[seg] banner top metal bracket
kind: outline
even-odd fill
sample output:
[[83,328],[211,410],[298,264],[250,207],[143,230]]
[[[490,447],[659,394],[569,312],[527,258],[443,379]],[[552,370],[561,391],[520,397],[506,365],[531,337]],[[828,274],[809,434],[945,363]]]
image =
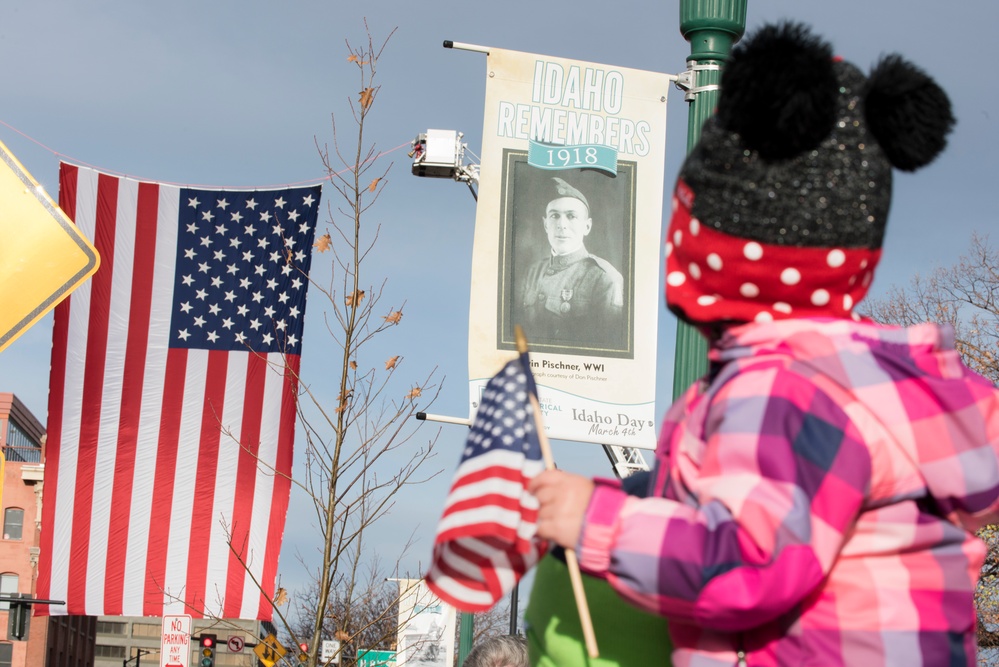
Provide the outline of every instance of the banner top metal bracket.
[[699,64],[689,60],[687,62],[687,70],[678,74],[675,83],[676,87],[685,92],[685,101],[693,101],[698,93],[710,91],[715,91],[720,89],[720,85],[716,83],[702,85],[698,85],[698,73],[704,71],[720,71],[722,67],[718,64]]

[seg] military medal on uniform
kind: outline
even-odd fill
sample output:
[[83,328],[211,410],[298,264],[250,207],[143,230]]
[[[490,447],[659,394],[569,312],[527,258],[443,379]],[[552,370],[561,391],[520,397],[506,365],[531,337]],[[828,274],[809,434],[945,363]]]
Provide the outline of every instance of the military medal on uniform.
[[560,293],[561,298],[562,302],[559,307],[559,311],[564,314],[569,312],[571,308],[569,301],[572,297],[574,291],[570,288],[563,288]]

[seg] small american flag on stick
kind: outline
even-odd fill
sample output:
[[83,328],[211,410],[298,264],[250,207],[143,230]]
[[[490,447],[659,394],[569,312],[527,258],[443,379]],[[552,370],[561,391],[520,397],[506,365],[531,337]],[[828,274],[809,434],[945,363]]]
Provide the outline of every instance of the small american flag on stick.
[[538,501],[526,491],[527,483],[545,468],[534,414],[537,392],[526,351],[505,366],[486,386],[438,527],[431,566],[426,578],[429,588],[444,601],[462,611],[484,611],[494,606],[544,554],[547,544],[535,536]]

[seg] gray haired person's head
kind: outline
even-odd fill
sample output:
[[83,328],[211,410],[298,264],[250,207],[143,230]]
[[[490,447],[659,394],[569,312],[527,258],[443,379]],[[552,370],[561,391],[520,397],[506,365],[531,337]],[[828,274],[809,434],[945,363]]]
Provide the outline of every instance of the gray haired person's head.
[[462,667],[528,667],[529,663],[526,641],[523,637],[513,636],[496,636],[488,639],[478,644],[471,650],[463,663]]

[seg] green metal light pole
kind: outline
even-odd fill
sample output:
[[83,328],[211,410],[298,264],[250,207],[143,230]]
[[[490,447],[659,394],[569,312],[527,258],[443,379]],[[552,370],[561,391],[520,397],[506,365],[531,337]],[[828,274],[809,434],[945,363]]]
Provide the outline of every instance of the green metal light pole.
[[459,618],[459,641],[458,660],[457,667],[461,667],[472,648],[474,636],[474,614],[467,612],[461,612]]
[[[713,112],[716,106],[719,92],[717,86],[721,76],[720,68],[729,55],[732,46],[744,35],[748,0],[680,0],[680,32],[691,45],[691,53],[687,61],[693,65],[692,86],[686,97],[691,103],[688,115],[687,153],[691,151],[700,138],[702,124]],[[678,322],[674,362],[673,393],[674,399],[684,392],[690,385],[705,373],[707,366],[707,342],[697,330],[683,322]]]

